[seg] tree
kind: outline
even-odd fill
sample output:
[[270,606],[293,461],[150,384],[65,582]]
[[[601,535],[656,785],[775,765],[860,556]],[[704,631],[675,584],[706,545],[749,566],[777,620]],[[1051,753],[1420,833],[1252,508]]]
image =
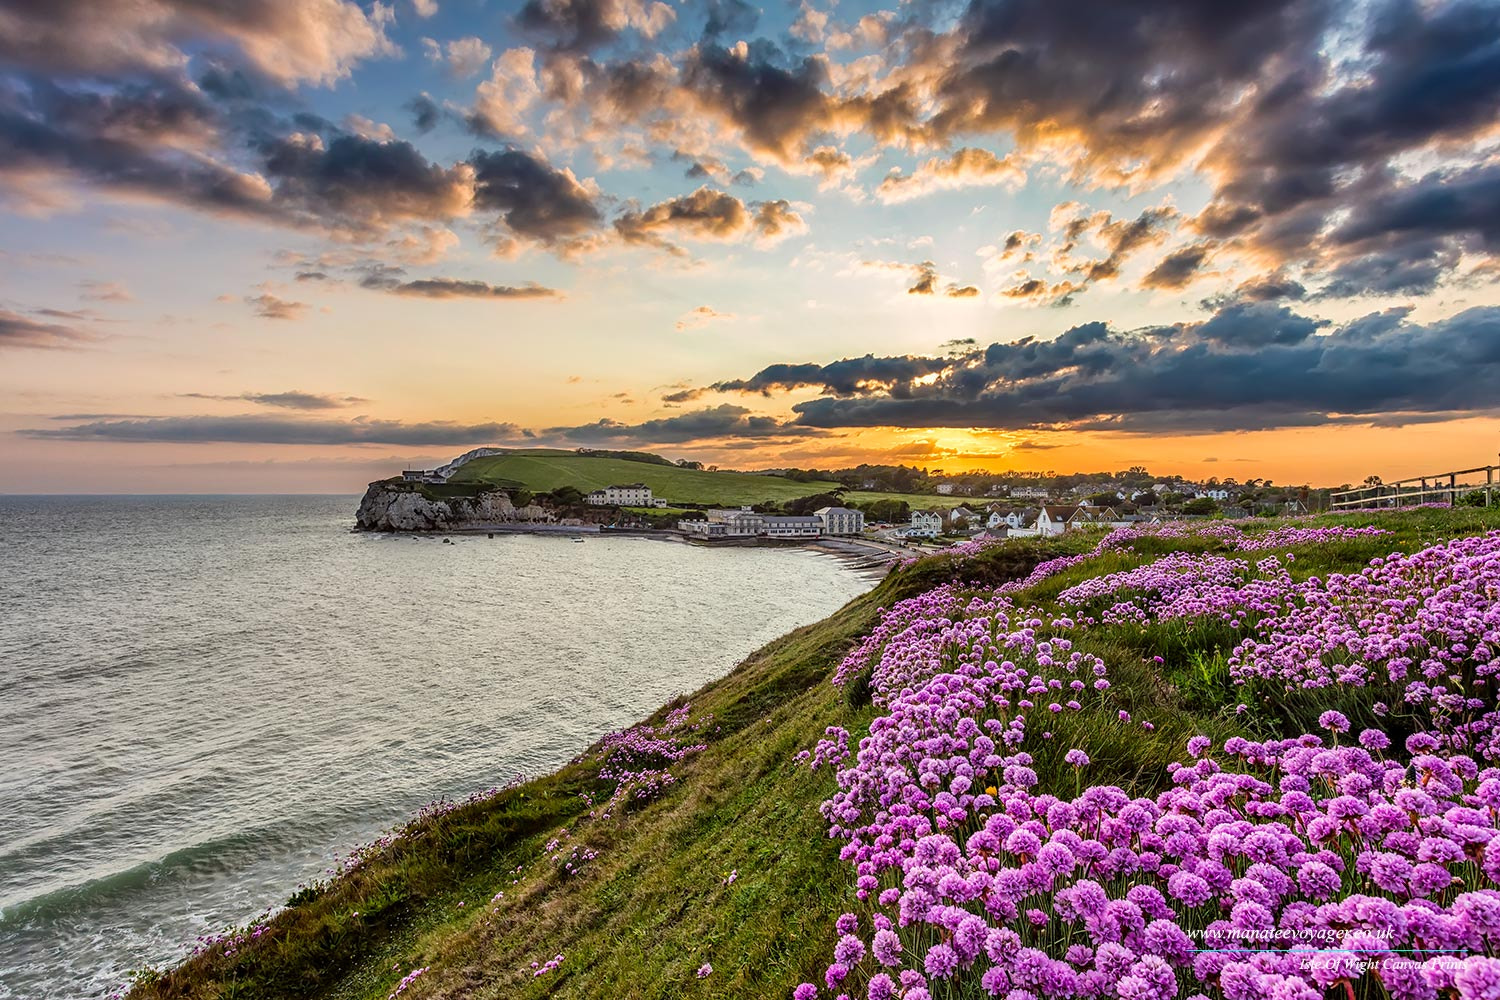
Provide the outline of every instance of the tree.
[[1193,498],[1182,506],[1183,513],[1195,515],[1209,515],[1218,511],[1218,505],[1210,497]]
[[1377,475],[1369,475],[1363,480],[1363,485],[1367,487],[1375,487],[1383,485],[1383,482],[1381,477]]

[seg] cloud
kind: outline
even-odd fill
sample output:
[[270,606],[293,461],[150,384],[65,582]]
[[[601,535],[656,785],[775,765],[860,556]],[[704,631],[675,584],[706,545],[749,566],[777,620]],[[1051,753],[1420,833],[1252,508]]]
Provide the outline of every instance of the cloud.
[[380,444],[416,446],[467,446],[479,443],[519,443],[529,440],[515,424],[504,423],[465,424],[445,421],[410,422],[358,418],[350,421],[320,420],[264,415],[163,417],[93,421],[60,428],[25,429],[18,433],[33,438],[84,441],[312,445]]
[[492,55],[492,47],[476,36],[465,36],[442,45],[431,39],[423,39],[427,58],[432,61],[443,63],[451,76],[457,79],[470,77],[482,70]]
[[268,290],[262,290],[259,294],[252,296],[244,296],[244,302],[254,307],[257,316],[268,319],[283,320],[300,320],[310,307],[307,303],[283,299]]
[[1053,340],[1022,339],[944,358],[866,358],[828,364],[772,365],[750,379],[714,383],[715,391],[770,391],[817,386],[822,396],[793,405],[797,423],[812,427],[959,427],[1021,430],[1030,428],[1187,433],[1320,425],[1341,422],[1397,424],[1500,409],[1488,387],[1500,379],[1500,307],[1478,307],[1426,324],[1411,322],[1409,308],[1377,312],[1334,327],[1271,302],[1238,301],[1200,322],[1121,331],[1099,322],[1075,326]]
[[1013,190],[1023,186],[1026,180],[1026,171],[1015,156],[999,157],[989,150],[964,146],[945,158],[929,158],[908,175],[894,168],[876,189],[877,196],[883,203],[892,204],[916,199],[940,190],[954,190],[978,186],[1007,186]]
[[658,246],[675,253],[683,253],[667,237],[705,241],[734,242],[751,237],[766,245],[806,230],[805,222],[787,201],[781,200],[746,203],[733,195],[704,186],[689,194],[664,201],[643,209],[627,210],[614,219],[614,230],[626,243]]
[[0,308],[0,350],[12,348],[31,348],[50,349],[82,347],[97,338],[70,325],[43,322]]
[[971,285],[963,286],[950,282],[945,285],[939,286],[939,277],[934,262],[925,261],[914,268],[916,275],[914,284],[907,289],[908,294],[929,296],[936,295],[953,298],[970,298],[979,296],[979,289]]
[[918,379],[944,371],[953,363],[951,359],[908,356],[881,357],[866,355],[860,358],[844,359],[824,365],[812,364],[779,364],[768,366],[749,378],[716,382],[709,388],[713,391],[771,394],[775,392],[813,386],[830,395],[841,396],[883,390],[899,395],[910,392],[912,384]]
[[628,29],[633,29],[646,39],[652,39],[675,19],[675,10],[658,0],[527,0],[514,19],[520,28],[548,41],[559,51],[586,51],[612,42]]
[[234,395],[221,395],[201,393],[180,393],[179,397],[222,401],[247,401],[267,406],[303,411],[334,409],[367,402],[365,398],[354,396],[342,396],[289,390],[277,393],[261,393],[247,392]]
[[328,85],[348,76],[355,65],[367,58],[393,54],[398,50],[385,34],[386,24],[379,3],[369,13],[352,0],[239,0],[229,4],[186,0],[49,0],[43,3],[12,4],[0,11],[0,62],[39,72],[61,72],[102,76],[131,72],[168,73],[186,64],[191,50],[205,43],[216,49],[228,49],[241,64],[282,84],[303,82]]
[[127,302],[134,301],[134,297],[127,286],[122,282],[115,281],[107,282],[92,280],[79,281],[80,293],[80,298],[88,301],[105,302]]
[[691,310],[678,319],[675,325],[675,329],[680,332],[690,330],[699,329],[714,323],[734,320],[736,316],[732,313],[719,312],[711,307],[704,305]]
[[474,174],[474,203],[477,208],[496,212],[507,234],[548,245],[563,245],[594,230],[603,218],[593,196],[568,169],[555,169],[537,157],[516,149],[497,152],[478,152],[471,158]]
[[827,432],[790,423],[772,417],[755,415],[745,407],[728,403],[668,417],[629,424],[607,419],[579,426],[548,428],[540,433],[545,436],[579,443],[600,442],[631,442],[641,444],[675,444],[723,438],[744,439],[802,438],[821,436]]
[[533,282],[520,286],[494,285],[483,281],[448,277],[436,277],[405,281],[399,280],[400,268],[372,270],[360,283],[362,287],[384,291],[403,296],[436,299],[470,298],[500,300],[550,298],[559,298],[561,293]]
[[1190,283],[1197,275],[1210,256],[1214,245],[1206,242],[1187,246],[1172,252],[1162,259],[1142,280],[1142,287],[1166,290],[1180,290]]

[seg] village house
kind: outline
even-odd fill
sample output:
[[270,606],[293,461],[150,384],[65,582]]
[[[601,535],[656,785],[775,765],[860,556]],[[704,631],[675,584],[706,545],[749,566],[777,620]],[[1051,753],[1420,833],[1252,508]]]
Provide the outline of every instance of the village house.
[[1077,513],[1079,508],[1075,506],[1066,506],[1044,505],[1040,510],[1035,525],[1037,536],[1052,536],[1061,534],[1068,529],[1069,524]]
[[1012,530],[1023,528],[1034,524],[1039,512],[1038,508],[1011,508],[996,506],[989,507],[986,528],[993,529],[1004,526]]
[[1015,499],[1026,499],[1045,500],[1049,498],[1051,492],[1047,489],[1042,487],[1013,487],[1010,491],[1009,495]]
[[904,532],[907,537],[919,537],[934,538],[943,531],[943,515],[937,511],[929,510],[920,510],[911,512],[909,527]]
[[937,484],[936,488],[936,493],[943,495],[952,495],[954,491],[954,484],[950,482],[945,482]]
[[944,518],[945,528],[951,533],[982,526],[980,517],[976,512],[964,506],[960,505],[947,511]]
[[403,470],[401,474],[403,481],[441,484],[446,482],[446,478],[439,472],[434,470]]
[[665,501],[656,501],[650,488],[640,483],[635,484],[613,485],[588,493],[585,497],[585,502],[590,505],[601,506],[635,506],[640,507],[665,506]]
[[822,533],[828,535],[860,535],[864,529],[864,512],[847,508],[830,506],[818,509],[815,514],[822,526]]

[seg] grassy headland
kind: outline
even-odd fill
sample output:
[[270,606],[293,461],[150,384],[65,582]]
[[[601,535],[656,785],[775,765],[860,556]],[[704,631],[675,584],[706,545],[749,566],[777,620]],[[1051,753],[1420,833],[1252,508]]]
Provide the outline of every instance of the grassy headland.
[[[683,468],[664,464],[540,449],[472,459],[457,470],[449,484],[458,489],[470,484],[490,484],[512,489],[518,485],[538,494],[570,485],[585,493],[611,485],[640,482],[651,488],[655,496],[665,501],[701,505],[729,505],[779,503],[843,488],[834,481],[800,481],[777,476]],[[845,499],[861,503],[889,500],[905,501],[914,508],[925,507],[949,508],[965,502],[976,503],[975,498],[850,490]]]
[[[948,582],[978,591],[1024,577],[1043,559],[1091,552],[1100,536],[1076,533],[1049,540],[1010,540],[967,555],[935,555],[903,568],[823,622],[797,630],[763,648],[722,679],[661,710],[648,723],[666,735],[671,711],[685,703],[695,728],[671,731],[704,748],[663,766],[676,778],[651,797],[606,804],[616,785],[600,776],[602,744],[552,775],[414,821],[341,877],[299,894],[258,933],[222,942],[167,974],[143,978],[131,998],[335,998],[383,1000],[415,969],[425,969],[401,994],[402,998],[625,997],[788,997],[797,982],[818,981],[831,956],[834,920],[853,904],[853,878],[817,809],[836,787],[830,769],[811,770],[794,760],[831,726],[845,727],[857,741],[876,712],[860,679],[840,689],[828,680],[851,646],[877,623],[879,610]],[[1114,782],[1139,795],[1162,788],[1189,735],[1228,736],[1302,731],[1306,706],[1289,703],[1270,713],[1236,714],[1241,693],[1227,681],[1224,660],[1236,637],[1223,628],[1148,624],[1097,625],[1076,646],[1109,664],[1108,705],[1055,718],[1056,754],[1039,752],[1036,766],[1045,787],[1072,787],[1076,776],[1061,758],[1064,748],[1087,745],[1094,762],[1090,783]],[[1377,525],[1389,534],[1277,549],[1294,579],[1358,570],[1374,558],[1500,527],[1500,512],[1464,509],[1340,515],[1301,521],[1301,525]],[[1101,550],[1015,596],[1047,608],[1066,587],[1180,551],[1219,551],[1223,543],[1209,536],[1139,538],[1127,549]],[[1117,710],[1150,715],[1155,729],[1128,731],[1106,723]],[[563,962],[539,977],[531,969],[561,953]]]

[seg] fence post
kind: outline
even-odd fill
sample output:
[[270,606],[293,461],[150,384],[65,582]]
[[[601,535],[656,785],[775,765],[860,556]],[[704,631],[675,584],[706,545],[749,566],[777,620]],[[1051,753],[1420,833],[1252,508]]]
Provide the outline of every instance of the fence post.
[[1493,502],[1494,478],[1494,467],[1487,467],[1487,483],[1485,497],[1485,506],[1490,507]]
[[1451,507],[1457,505],[1456,482],[1456,473],[1450,473],[1449,478],[1449,503]]

